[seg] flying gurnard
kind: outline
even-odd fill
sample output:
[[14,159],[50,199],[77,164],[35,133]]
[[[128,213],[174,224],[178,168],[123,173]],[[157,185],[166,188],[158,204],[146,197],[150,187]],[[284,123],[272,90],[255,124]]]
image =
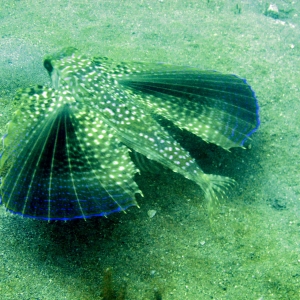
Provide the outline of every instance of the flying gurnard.
[[52,86],[36,86],[19,91],[15,99],[17,109],[7,127],[7,133],[3,139],[3,149],[0,162],[1,190],[2,202],[9,211],[27,217],[46,220],[66,220],[108,215],[114,212],[123,211],[136,204],[136,193],[142,194],[133,177],[139,170],[139,166],[133,162],[130,152],[156,162],[172,170],[197,183],[203,191],[208,202],[223,195],[234,181],[230,178],[209,174],[205,174],[189,153],[163,125],[162,120],[166,120],[176,127],[188,131],[207,142],[216,144],[225,149],[242,146],[259,127],[258,104],[254,92],[244,79],[231,75],[189,67],[175,66],[166,64],[134,63],[119,63],[104,57],[85,57],[70,48],[46,58],[43,63],[51,78]]

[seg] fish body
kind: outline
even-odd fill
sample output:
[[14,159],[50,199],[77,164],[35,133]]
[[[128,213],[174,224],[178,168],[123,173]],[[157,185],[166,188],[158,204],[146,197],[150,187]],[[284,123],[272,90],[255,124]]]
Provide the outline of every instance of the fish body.
[[208,201],[223,194],[234,181],[230,178],[204,173],[191,156],[162,125],[161,119],[169,120],[175,126],[189,131],[208,142],[216,144],[226,149],[233,147],[242,147],[259,125],[258,106],[254,93],[246,81],[234,75],[224,75],[217,72],[162,64],[132,63],[118,63],[103,57],[89,58],[68,50],[44,59],[44,65],[51,77],[52,87],[31,87],[20,92],[17,96],[18,108],[8,126],[8,131],[4,141],[4,149],[0,160],[1,190],[2,202],[9,211],[27,217],[45,220],[66,220],[108,215],[114,212],[123,211],[136,203],[136,194],[142,194],[133,177],[139,171],[138,166],[132,160],[130,153],[136,153],[160,164],[197,183],[203,190]]

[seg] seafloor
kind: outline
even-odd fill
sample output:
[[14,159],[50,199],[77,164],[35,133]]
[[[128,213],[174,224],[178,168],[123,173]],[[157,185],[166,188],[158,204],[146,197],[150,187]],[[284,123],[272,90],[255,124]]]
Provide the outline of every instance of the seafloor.
[[[135,300],[146,299],[196,299],[300,299],[300,170],[300,106],[299,102],[300,70],[300,18],[300,1],[274,0],[273,11],[268,11],[269,5],[265,0],[224,1],[220,0],[191,0],[79,1],[63,0],[59,1],[27,0],[22,1],[2,0],[0,6],[0,134],[5,134],[4,125],[12,116],[11,100],[16,89],[33,84],[43,84],[49,81],[42,65],[43,56],[67,46],[78,47],[83,53],[108,56],[117,60],[163,62],[181,65],[188,65],[235,74],[247,79],[257,94],[260,105],[261,126],[247,149],[234,149],[230,152],[193,140],[192,150],[204,171],[229,176],[237,180],[238,184],[228,195],[228,199],[220,204],[215,213],[209,216],[201,190],[193,183],[169,171],[159,176],[144,174],[136,178],[146,197],[138,199],[140,208],[134,207],[123,213],[113,215],[106,219],[96,218],[84,221],[50,223],[22,218],[6,212],[4,207],[0,206],[0,300],[16,299],[20,300],[101,299],[109,294],[103,287],[104,269],[111,268],[115,289],[126,289],[125,299]],[[151,219],[146,213],[150,210],[156,210],[156,215]],[[110,299],[118,299],[112,292]]]

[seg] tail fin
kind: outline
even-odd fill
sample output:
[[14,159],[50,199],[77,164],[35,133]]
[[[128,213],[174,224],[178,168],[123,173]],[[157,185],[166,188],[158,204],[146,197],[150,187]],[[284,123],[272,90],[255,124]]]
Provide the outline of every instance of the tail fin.
[[203,174],[201,182],[205,181],[205,185],[204,187],[202,182],[202,188],[205,194],[205,197],[207,201],[207,205],[208,211],[211,215],[216,208],[218,203],[220,199],[226,198],[227,196],[226,192],[234,185],[236,184],[236,181],[228,177],[221,176],[217,175],[207,174]]

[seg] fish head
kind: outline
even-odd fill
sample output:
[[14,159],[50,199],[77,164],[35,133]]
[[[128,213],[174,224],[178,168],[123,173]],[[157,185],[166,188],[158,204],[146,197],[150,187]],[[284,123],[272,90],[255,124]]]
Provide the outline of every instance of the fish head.
[[70,88],[78,86],[79,82],[82,77],[82,70],[84,65],[88,64],[88,59],[85,58],[76,54],[77,51],[76,48],[68,47],[54,54],[46,56],[44,59],[44,66],[48,73],[50,77],[52,86],[55,90],[69,90]]
[[72,97],[77,102],[81,102],[85,99],[89,99],[94,98],[95,94],[101,90],[111,90],[117,83],[116,78],[118,75],[112,72],[109,67],[110,63],[106,64],[108,58],[104,57],[91,59],[83,55],[78,55],[75,48],[66,48],[58,53],[44,58],[44,65],[50,77],[52,86],[64,99],[65,96]]

